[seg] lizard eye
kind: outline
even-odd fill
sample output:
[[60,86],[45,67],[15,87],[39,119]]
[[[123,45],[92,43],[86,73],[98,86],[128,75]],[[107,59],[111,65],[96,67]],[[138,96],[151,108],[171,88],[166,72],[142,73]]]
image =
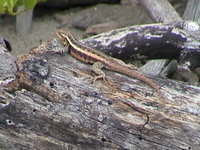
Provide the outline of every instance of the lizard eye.
[[68,45],[68,41],[65,40],[63,44],[67,46]]

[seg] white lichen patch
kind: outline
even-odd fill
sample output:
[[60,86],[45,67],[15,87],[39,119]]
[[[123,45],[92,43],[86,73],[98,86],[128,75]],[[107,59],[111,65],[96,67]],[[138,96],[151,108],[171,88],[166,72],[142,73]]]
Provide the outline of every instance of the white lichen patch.
[[[116,31],[115,29],[115,31],[111,31],[106,33],[104,33],[91,37],[93,39],[95,39],[94,48],[96,43],[97,46],[100,42],[102,46],[105,47],[111,45],[113,41],[120,41],[119,44],[116,45],[119,47],[125,47],[126,45],[126,41],[121,39],[123,39],[123,38],[129,34],[135,34],[140,32],[138,31],[132,31],[130,28],[128,31],[128,27],[126,28],[120,29]],[[90,39],[90,38],[87,38],[88,42]],[[84,39],[83,41],[85,41]],[[102,36],[103,35],[105,36]]]
[[112,56],[112,52],[111,53],[110,51],[109,56]]
[[[186,37],[184,32],[182,30],[180,33],[180,30],[175,28],[172,28],[174,29],[170,32],[178,36],[181,38],[186,39],[188,38]],[[180,36],[181,36],[182,37],[180,37]]]
[[191,41],[187,43],[185,41],[185,45],[188,49],[192,49],[199,48],[200,47],[200,43],[197,41]]
[[183,25],[183,29],[184,29],[188,31],[198,31],[200,28],[199,24],[196,22],[190,20],[186,20]]
[[126,41],[125,40],[121,40],[121,41],[114,45],[117,47],[122,48],[126,47]]
[[104,118],[103,115],[99,114],[98,119],[99,121],[103,121]]
[[145,43],[146,46],[149,46],[151,44],[149,43]]
[[118,54],[121,54],[122,52],[122,50],[120,50],[119,49]]
[[6,119],[6,123],[9,125],[15,125],[15,123],[9,119]]
[[143,36],[147,39],[158,38],[162,38],[162,35],[155,35],[154,33],[154,35],[150,33],[148,33]]

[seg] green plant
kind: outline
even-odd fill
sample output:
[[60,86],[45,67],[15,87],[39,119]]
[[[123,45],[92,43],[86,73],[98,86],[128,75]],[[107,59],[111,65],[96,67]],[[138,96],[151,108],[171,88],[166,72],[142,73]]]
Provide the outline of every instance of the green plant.
[[21,12],[17,12],[16,13],[15,8],[19,6],[24,6],[24,10],[22,11],[26,11],[25,10],[34,8],[34,6],[35,6],[37,2],[42,1],[46,1],[44,0],[0,0],[0,14],[3,14],[16,15]]

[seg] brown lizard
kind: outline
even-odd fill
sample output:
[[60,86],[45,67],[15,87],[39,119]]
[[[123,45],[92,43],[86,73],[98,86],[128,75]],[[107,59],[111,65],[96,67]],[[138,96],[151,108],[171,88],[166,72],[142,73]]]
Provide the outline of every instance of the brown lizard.
[[57,31],[57,36],[61,42],[64,46],[70,46],[70,48],[68,48],[68,53],[77,59],[81,61],[86,63],[93,64],[92,70],[98,75],[94,80],[101,78],[105,79],[105,74],[101,69],[103,68],[124,74],[131,77],[135,78],[144,82],[154,89],[156,90],[162,100],[166,101],[166,99],[161,91],[159,86],[150,79],[145,76],[129,66],[122,61],[115,58],[113,58],[95,49],[89,47],[81,43],[74,38],[69,32],[65,32],[63,30]]

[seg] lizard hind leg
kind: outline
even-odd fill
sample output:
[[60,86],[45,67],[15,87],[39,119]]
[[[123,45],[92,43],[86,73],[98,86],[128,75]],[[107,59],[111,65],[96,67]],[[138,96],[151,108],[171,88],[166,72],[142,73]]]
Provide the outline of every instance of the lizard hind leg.
[[105,74],[102,69],[104,66],[102,62],[95,62],[92,66],[92,70],[98,75],[96,76],[95,76],[93,80],[93,84],[94,84],[96,80],[101,79],[103,79],[106,83]]

